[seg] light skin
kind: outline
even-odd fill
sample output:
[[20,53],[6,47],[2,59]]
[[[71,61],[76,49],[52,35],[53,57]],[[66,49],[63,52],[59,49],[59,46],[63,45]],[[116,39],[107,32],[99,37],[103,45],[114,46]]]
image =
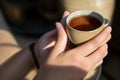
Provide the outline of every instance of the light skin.
[[[83,44],[82,45],[72,49],[66,51],[67,40],[67,36],[61,24],[60,23],[56,23],[57,28],[58,32],[58,37],[55,46],[52,50],[50,55],[46,61],[45,61],[43,65],[41,65],[41,70],[40,70],[35,78],[35,80],[39,79],[46,80],[82,80],[85,75],[90,71],[96,68],[103,63],[103,59],[107,54],[107,50],[108,48],[107,43],[110,39],[111,38],[110,31],[111,33],[111,29],[110,27],[106,27],[100,34],[91,40]],[[102,40],[101,38],[102,36]]]
[[[85,43],[80,46],[70,49],[66,48],[70,46],[67,45],[68,40],[67,35],[63,26],[64,25],[64,21],[66,16],[69,15],[69,12],[65,12],[62,21],[63,25],[59,22],[56,23],[56,27],[57,29],[51,31],[42,36],[38,41],[35,46],[35,51],[37,56],[38,54],[38,60],[41,67],[34,79],[35,80],[76,80],[80,79],[82,80],[85,75],[90,71],[98,67],[102,63],[104,58],[107,54],[107,48],[108,50],[107,43],[111,37],[111,27],[107,27],[97,36],[89,41]],[[28,72],[32,69],[34,64],[32,58],[31,53],[29,50],[29,48],[26,48],[21,51],[17,53],[16,54],[16,55],[12,57],[3,64],[0,67],[0,80],[8,80],[6,79],[13,80],[19,80],[23,79]]]

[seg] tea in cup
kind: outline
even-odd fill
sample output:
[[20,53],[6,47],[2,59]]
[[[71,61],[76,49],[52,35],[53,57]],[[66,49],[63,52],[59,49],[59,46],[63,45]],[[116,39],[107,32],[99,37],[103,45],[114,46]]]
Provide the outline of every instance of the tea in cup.
[[66,22],[67,26],[66,24],[66,30],[69,38],[73,44],[77,45],[87,41],[94,37],[101,32],[104,28],[104,27],[108,25],[108,21],[106,24],[106,19],[103,18],[103,16],[96,12],[88,10],[80,10],[82,11],[77,11],[72,13],[67,17]]

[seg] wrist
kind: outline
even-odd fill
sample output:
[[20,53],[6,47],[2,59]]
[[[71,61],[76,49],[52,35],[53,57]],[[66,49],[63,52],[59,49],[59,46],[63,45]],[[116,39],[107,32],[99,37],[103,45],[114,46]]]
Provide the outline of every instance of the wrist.
[[39,56],[36,52],[36,46],[35,48],[36,44],[34,43],[32,43],[29,47],[29,48],[31,52],[32,58],[34,63],[38,70],[40,67],[40,65],[38,56]]
[[37,55],[37,59],[40,67],[41,63],[41,58],[39,50],[37,43],[35,43],[34,48],[35,54]]

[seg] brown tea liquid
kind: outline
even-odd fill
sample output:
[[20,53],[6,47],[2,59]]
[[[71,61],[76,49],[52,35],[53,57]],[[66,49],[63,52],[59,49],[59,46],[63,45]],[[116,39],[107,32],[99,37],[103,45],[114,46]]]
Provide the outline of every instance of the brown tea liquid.
[[83,15],[82,16],[74,17],[74,18],[70,20],[69,25],[74,28],[78,30],[84,31],[88,31],[93,30],[101,26],[101,22],[97,19],[95,17]]

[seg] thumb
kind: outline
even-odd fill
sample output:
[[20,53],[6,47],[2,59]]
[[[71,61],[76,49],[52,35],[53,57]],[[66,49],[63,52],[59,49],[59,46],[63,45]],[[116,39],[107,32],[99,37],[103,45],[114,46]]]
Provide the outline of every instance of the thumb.
[[59,54],[65,50],[67,42],[67,36],[65,31],[61,23],[57,22],[56,23],[56,27],[58,32],[58,36],[56,44],[52,51],[52,54],[55,56],[59,55]]

